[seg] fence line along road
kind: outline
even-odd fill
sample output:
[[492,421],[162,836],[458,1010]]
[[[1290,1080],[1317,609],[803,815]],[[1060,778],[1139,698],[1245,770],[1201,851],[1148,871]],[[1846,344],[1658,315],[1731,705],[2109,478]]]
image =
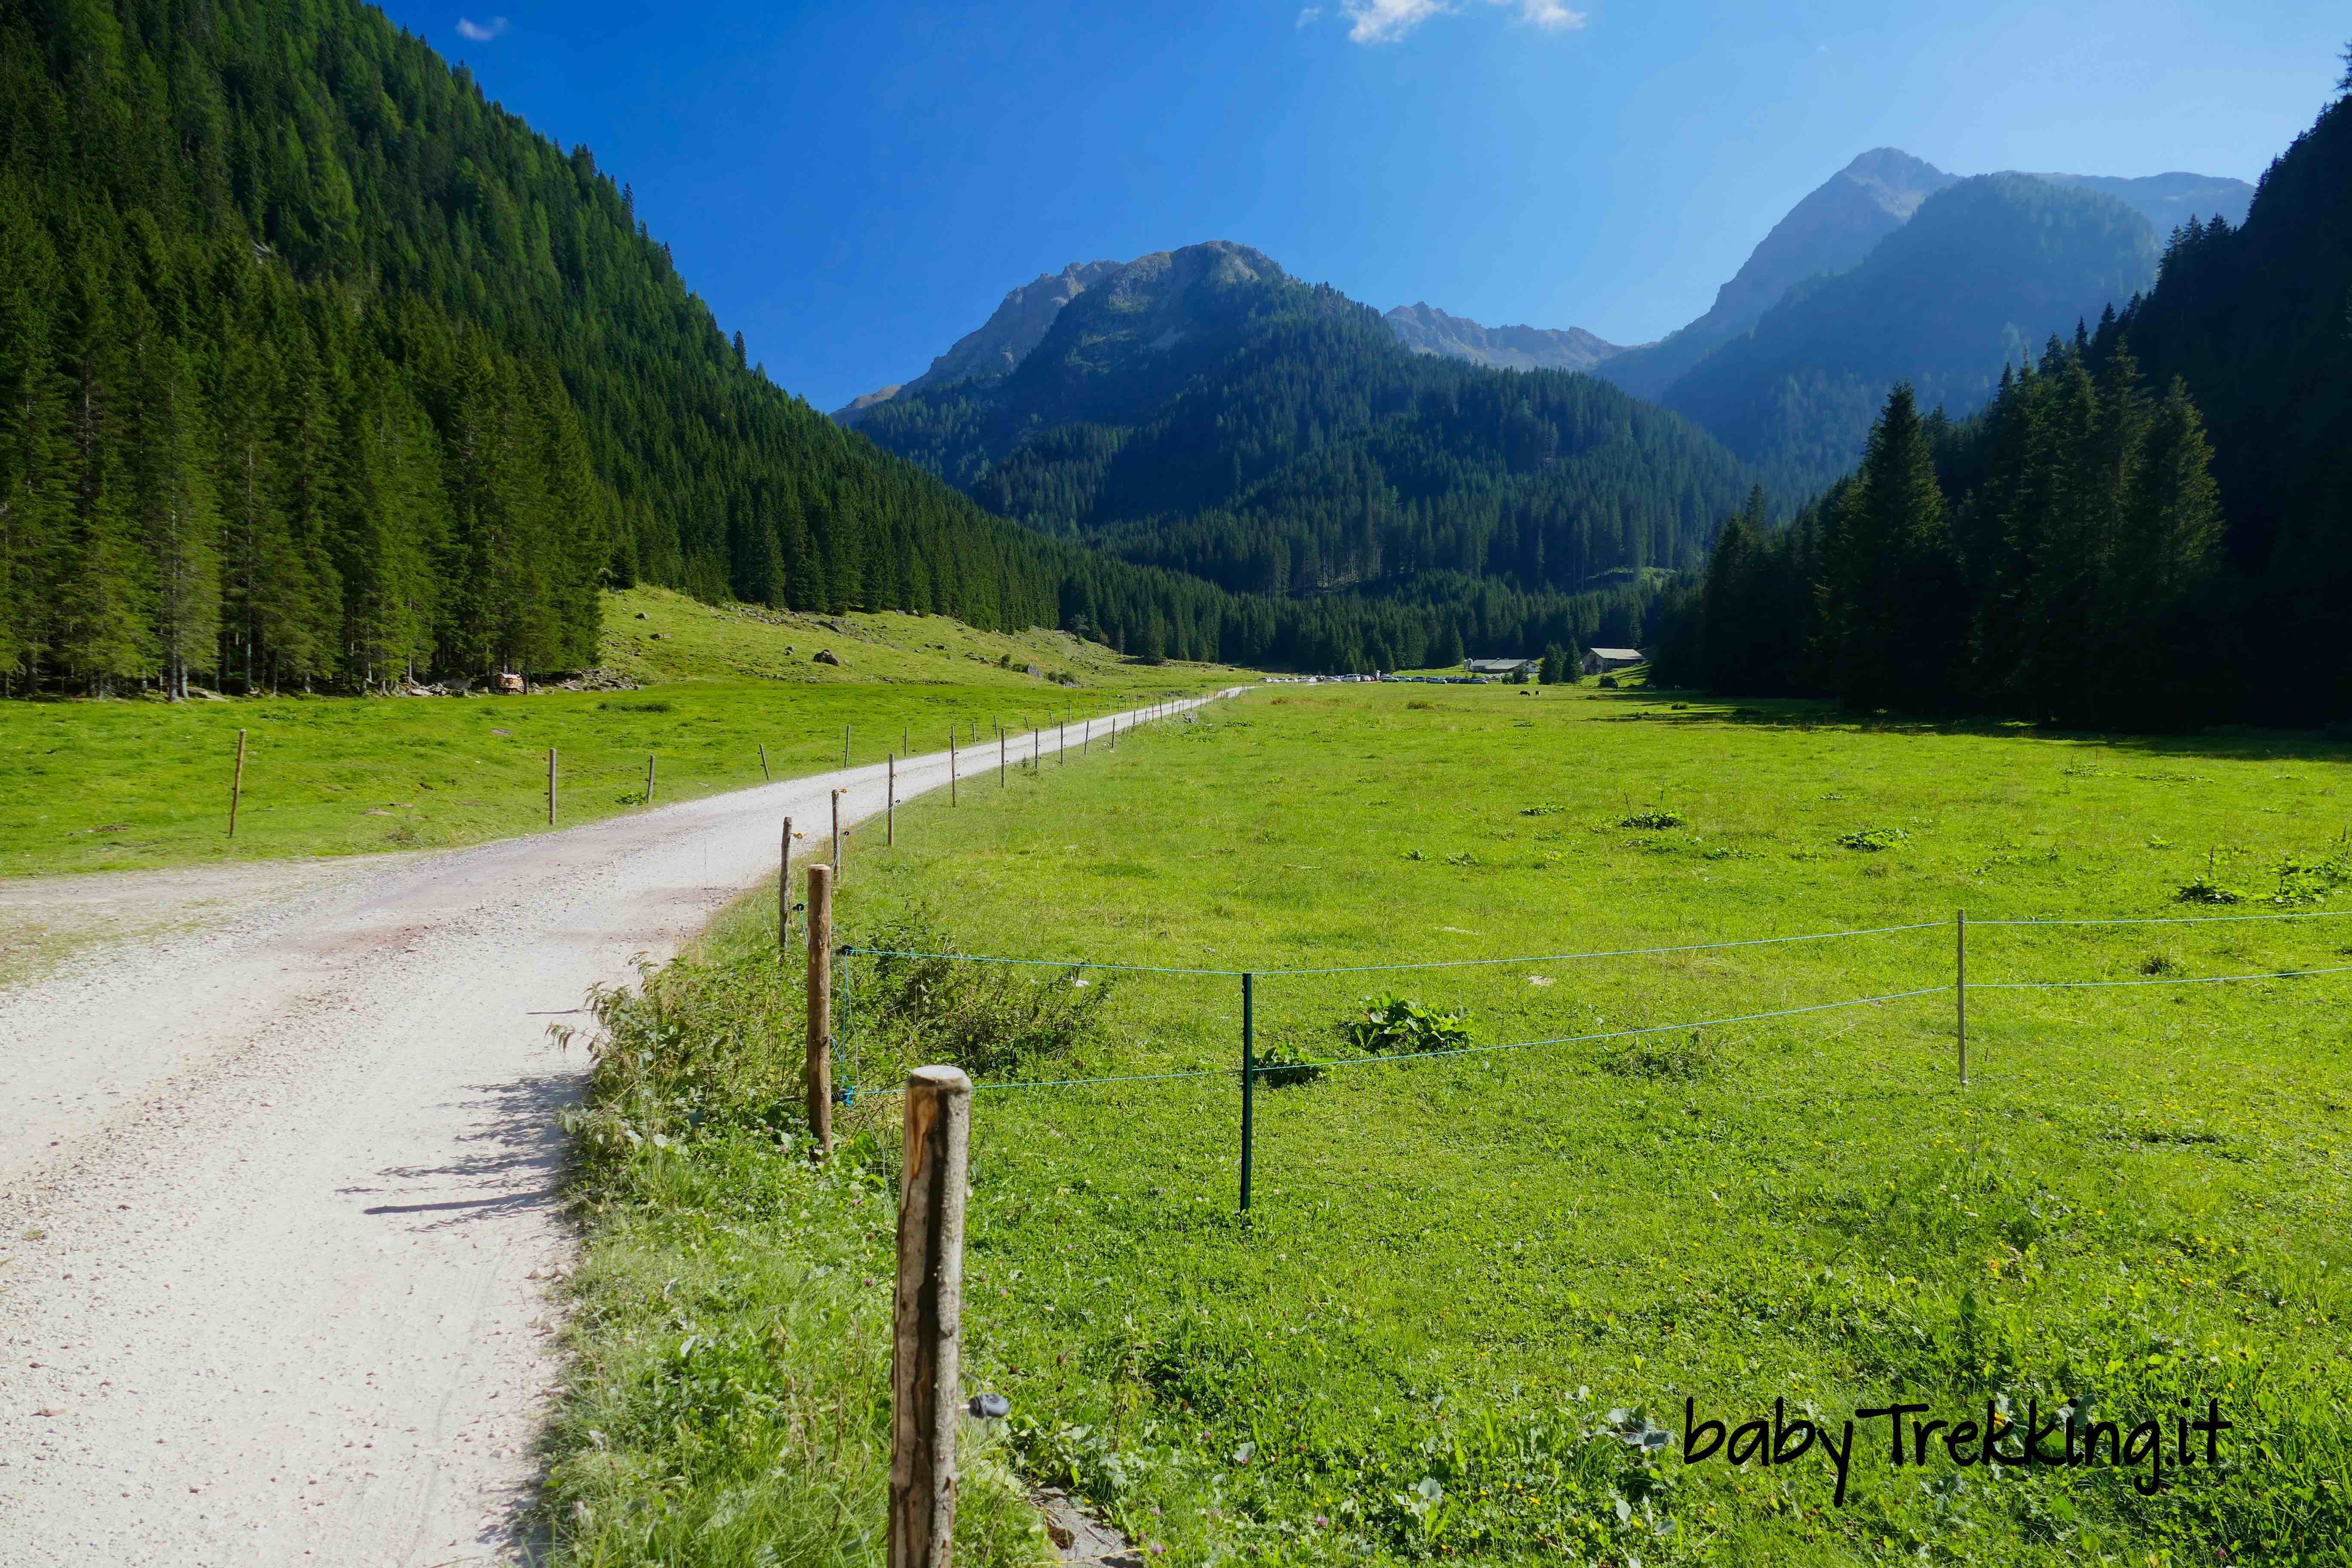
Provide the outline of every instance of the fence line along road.
[[[1954,996],[1954,1032],[1958,1084],[1969,1087],[1967,996],[1969,989],[2011,991],[2223,984],[2352,973],[2352,964],[2258,971],[2228,975],[2151,976],[2130,979],[1970,981],[1968,976],[1966,932],[1969,924],[2007,929],[2176,924],[2352,917],[2352,909],[2209,917],[2012,918],[1970,921],[1964,911],[1955,913],[1952,980],[1892,993],[1682,1022],[1425,1051],[1267,1063],[1258,1060],[1255,1038],[1255,994],[1257,981],[1363,973],[1466,969],[1644,956],[1865,938],[1947,927],[1941,920],[1794,935],[1544,954],[1527,957],[1419,961],[1330,967],[1244,970],[840,946],[839,955],[908,959],[964,963],[1237,979],[1242,981],[1242,1047],[1237,1067],[1049,1079],[1003,1080],[974,1084],[973,1092],[1238,1078],[1240,1091],[1240,1210],[1250,1209],[1255,1084],[1267,1074],[1403,1063],[1717,1027],[1948,994]],[[842,1091],[842,1099],[893,1097],[899,1089],[861,1090],[852,1084]]]

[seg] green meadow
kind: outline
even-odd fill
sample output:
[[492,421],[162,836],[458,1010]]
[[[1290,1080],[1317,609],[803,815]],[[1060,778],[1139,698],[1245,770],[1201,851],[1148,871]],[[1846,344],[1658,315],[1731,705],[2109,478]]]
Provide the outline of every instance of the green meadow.
[[[919,1060],[961,1060],[975,1076],[966,1378],[1013,1401],[971,1471],[966,1561],[1031,1560],[1012,1476],[1070,1489],[1164,1563],[2343,1563],[2352,1536],[2352,1346],[2347,1346],[2347,987],[2352,955],[2345,748],[2263,732],[2134,740],[1860,721],[1802,703],[1744,709],[1633,690],[1360,686],[1276,689],[1124,741],[1117,752],[902,812],[897,845],[850,868],[839,931],[860,947],[1055,960],[1040,969],[851,958],[835,1080],[856,1086],[835,1160],[812,1170],[797,1118],[798,979],[774,962],[772,900],[750,900],[687,959],[601,1005],[607,1035],[579,1136],[591,1236],[550,1500],[569,1562],[857,1563],[879,1550],[898,1078]],[[1255,1042],[1281,1068],[1255,1089],[1253,1210],[1237,1214],[1241,971],[1253,972]],[[1955,914],[1968,911],[1969,1082],[1956,1070]],[[1686,1416],[1721,1422],[1730,1444],[1692,1463]],[[2045,1456],[2098,1445],[2096,1464],[2025,1464],[2029,1435]],[[1073,960],[1221,972],[1184,975],[1057,966]],[[1919,1406],[1892,1455],[1890,1405]]]
[[[599,668],[642,688],[493,697],[371,698],[285,696],[238,700],[0,702],[0,784],[16,807],[0,817],[0,874],[14,875],[453,847],[546,826],[548,751],[556,750],[558,821],[573,824],[643,805],[651,755],[656,805],[758,784],[765,767],[779,779],[841,765],[877,763],[906,745],[921,752],[944,748],[950,725],[962,736],[1094,716],[1165,693],[1197,690],[1219,679],[1196,666],[1144,667],[1062,633],[986,634],[943,617],[889,613],[814,616],[707,605],[658,589],[607,595]],[[234,841],[226,831],[239,730],[247,732],[242,795]]]

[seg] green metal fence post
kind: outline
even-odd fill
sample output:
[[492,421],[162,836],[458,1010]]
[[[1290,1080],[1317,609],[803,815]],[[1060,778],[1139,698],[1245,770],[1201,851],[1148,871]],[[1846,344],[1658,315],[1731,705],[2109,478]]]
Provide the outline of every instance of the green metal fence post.
[[1240,1186],[1240,1211],[1245,1215],[1250,1208],[1254,1144],[1254,1083],[1255,1073],[1254,1048],[1254,973],[1244,973],[1242,976],[1243,1025]]

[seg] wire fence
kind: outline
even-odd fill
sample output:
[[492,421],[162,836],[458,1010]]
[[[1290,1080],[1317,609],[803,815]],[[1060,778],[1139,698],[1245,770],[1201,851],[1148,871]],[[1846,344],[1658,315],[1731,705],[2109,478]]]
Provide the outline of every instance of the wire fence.
[[[1250,1208],[1255,1091],[1262,1083],[1297,1081],[1297,1075],[1636,1039],[1644,1037],[1710,1030],[1946,995],[1953,998],[1952,1031],[1958,1084],[1969,1084],[1967,996],[1969,993],[2189,986],[2309,979],[2352,973],[2352,963],[2303,963],[2219,974],[2147,973],[2127,978],[1984,979],[1969,975],[1968,932],[1985,928],[2021,931],[2100,927],[2195,928],[2227,923],[2352,920],[2352,909],[2195,916],[1954,919],[1778,936],[1546,952],[1528,956],[1403,961],[1369,964],[1240,968],[957,952],[939,950],[843,944],[837,951],[844,959],[908,960],[1054,971],[1077,976],[1089,973],[1240,983],[1240,1047],[1233,1066],[1040,1079],[1012,1078],[975,1082],[978,1094],[1225,1079],[1237,1081],[1240,1092],[1240,1208]],[[1741,950],[1858,941],[1932,931],[1953,932],[1947,979],[1869,994],[1619,1027],[1593,1027],[1484,1043],[1446,1044],[1412,1050],[1367,1050],[1341,1055],[1263,1054],[1257,1018],[1260,983],[1272,981],[1313,982],[1375,974],[1454,971],[1475,972],[1632,958],[1684,958]],[[848,1102],[896,1099],[900,1089],[851,1084],[840,1096]],[[1551,977],[1529,974],[1531,984],[1549,986]]]
[[[919,736],[910,721],[892,738],[885,725],[841,727],[835,765],[832,741],[804,733],[787,741],[736,736],[716,742],[688,732],[647,736],[640,750],[606,737],[547,747],[544,735],[520,748],[509,731],[421,738],[415,756],[395,759],[333,754],[336,742],[305,744],[263,728],[219,731],[184,763],[217,762],[218,808],[226,837],[249,837],[268,825],[255,815],[286,808],[362,806],[371,815],[432,805],[504,810],[556,823],[573,814],[608,815],[610,806],[657,806],[794,776],[780,770],[877,767],[957,756],[959,778],[991,770],[1028,773],[1115,743],[1139,726],[1187,714],[1213,696],[1189,691],[1142,694],[1133,706],[1013,710],[1003,714],[933,714],[948,719],[945,744],[935,729]],[[666,700],[613,700],[625,710],[668,711]],[[95,814],[153,808],[129,800],[87,803]],[[92,832],[127,831],[130,821]]]

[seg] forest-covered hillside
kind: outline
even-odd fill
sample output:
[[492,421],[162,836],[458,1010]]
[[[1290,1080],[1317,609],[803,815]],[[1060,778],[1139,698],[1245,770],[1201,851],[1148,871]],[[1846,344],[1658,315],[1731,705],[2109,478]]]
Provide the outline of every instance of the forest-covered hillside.
[[372,689],[415,671],[565,668],[593,658],[598,586],[642,582],[802,609],[895,608],[947,613],[982,627],[1068,626],[1132,652],[1334,669],[1406,662],[1618,614],[1603,603],[1486,597],[1441,613],[1406,603],[1241,599],[1190,576],[1142,568],[998,521],[940,480],[834,425],[749,364],[634,214],[628,188],[485,100],[467,74],[354,0],[0,0],[0,688],[7,690]]
[[591,157],[540,138],[375,10],[348,3],[8,0],[0,13],[0,661],[15,684],[110,685],[214,671],[225,685],[366,687],[416,667],[563,666],[590,657],[598,584],[646,578],[715,597],[940,608],[986,625],[1056,619],[1055,575],[940,487],[853,440],[747,366]]
[[[2268,168],[2242,227],[2218,221],[2185,228],[2168,249],[2156,288],[2124,312],[2119,327],[2152,377],[2180,377],[2210,426],[2232,577],[2238,583],[2232,660],[2244,709],[2273,716],[2352,719],[2352,640],[2346,636],[2352,595],[2352,97],[2340,97]],[[2352,68],[2338,89],[2352,94]]]
[[1257,251],[1219,241],[1144,258],[1075,296],[1012,374],[904,394],[862,415],[861,431],[966,489],[992,511],[1139,562],[1172,567],[1238,592],[1276,595],[1387,590],[1428,573],[1456,574],[1525,594],[1573,592],[1614,574],[1695,565],[1717,521],[1737,509],[1751,477],[1704,431],[1593,379],[1559,371],[1505,372],[1408,351],[1376,312],[1328,289],[1301,284]]

